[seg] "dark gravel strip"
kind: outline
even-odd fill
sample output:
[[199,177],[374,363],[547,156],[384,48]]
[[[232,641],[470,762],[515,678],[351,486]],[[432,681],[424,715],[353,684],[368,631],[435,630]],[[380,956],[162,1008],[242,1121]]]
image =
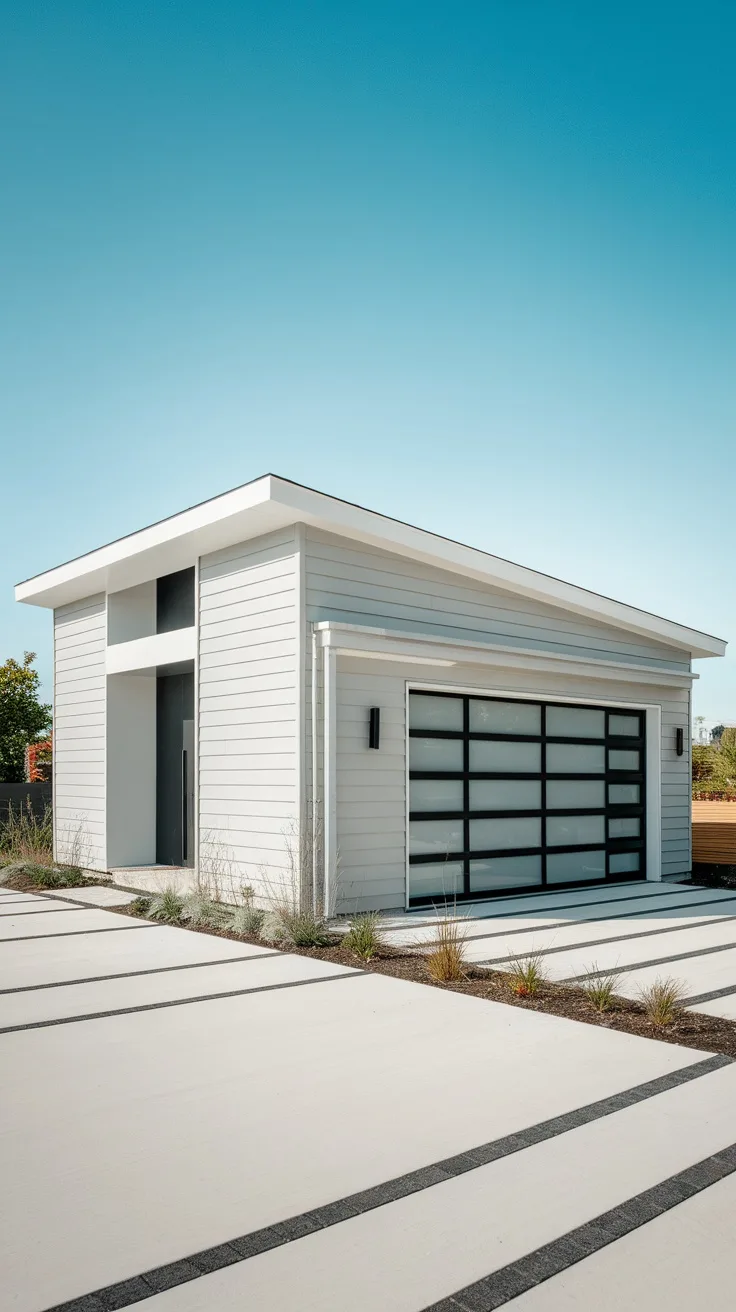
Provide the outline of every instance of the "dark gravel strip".
[[69,987],[82,984],[88,984],[113,980],[166,973],[184,970],[258,960],[263,960],[284,955],[280,952],[268,950],[259,953],[227,958],[159,967],[88,977],[4,989],[0,989],[0,996],[57,988]]
[[421,1312],[491,1312],[574,1265],[675,1207],[736,1171],[736,1143],[667,1179],[586,1223],[435,1304],[424,1308]]
[[[616,965],[614,969],[616,973],[630,972],[653,966],[664,965],[683,960],[693,959],[736,948],[736,941],[682,953],[663,958],[655,958],[628,965]],[[609,968],[602,968],[598,970],[592,970],[581,975],[567,978],[558,982],[565,983],[575,983],[581,980],[602,975],[609,973]]]
[[729,996],[736,994],[736,985],[731,985],[719,989],[685,998],[680,1005],[687,1007],[693,1007],[698,1004]]
[[[155,922],[146,922],[141,924],[113,926],[97,929],[71,931],[67,934],[55,933],[27,936],[20,936],[5,938],[0,937],[0,942],[35,942],[50,938],[61,937],[72,937],[91,934],[98,934],[112,932],[121,932],[127,930],[141,930],[158,927]],[[99,908],[91,908],[97,910]]]
[[[150,1298],[162,1290],[172,1288],[332,1226],[461,1175],[707,1075],[732,1063],[729,1057],[716,1055],[611,1096],[411,1172],[373,1187],[167,1264],[45,1310],[49,1312],[113,1312]],[[456,1312],[458,1305],[446,1300],[444,1306]]]
[[195,996],[186,998],[168,1000],[128,1007],[32,1022],[4,1027],[0,1027],[0,1035],[21,1032],[77,1023],[85,1021],[123,1016],[217,1000],[326,982],[332,982],[362,977],[370,972],[353,970],[344,973],[311,978]]
[[[704,928],[709,925],[725,923],[736,920],[736,914],[725,917],[712,917],[699,921],[695,924],[689,922],[681,925],[661,927],[653,930],[636,932],[598,940],[588,940],[583,942],[554,946],[547,948],[535,949],[534,954],[542,956],[617,943],[664,934]],[[476,965],[493,965],[514,960],[517,954],[508,954],[502,957],[485,959],[472,963]],[[467,941],[474,942],[474,938]]]

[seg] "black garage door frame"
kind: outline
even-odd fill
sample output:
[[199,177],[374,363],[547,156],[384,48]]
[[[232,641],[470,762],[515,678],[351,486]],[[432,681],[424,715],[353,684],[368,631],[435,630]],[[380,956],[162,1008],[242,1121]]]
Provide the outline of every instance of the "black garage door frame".
[[[417,907],[443,900],[472,901],[550,889],[558,890],[646,878],[646,709],[610,704],[437,690],[413,685],[408,688],[407,707],[413,697],[451,699],[462,704],[462,727],[450,729],[413,727],[408,723],[408,783],[425,780],[462,782],[462,808],[449,810],[408,810],[408,906]],[[470,783],[475,780],[540,781],[540,807],[470,811]],[[523,848],[471,848],[470,821],[489,819],[517,819],[539,818],[541,832],[539,845]],[[471,861],[524,856],[541,856],[541,879],[535,883],[471,889]],[[471,743],[484,742],[540,744],[540,770],[520,772],[470,769]],[[477,702],[540,708],[539,733],[487,732],[471,727],[471,704]],[[604,806],[551,808],[547,804],[547,788],[551,778],[556,781],[597,780],[605,783]],[[462,769],[413,769],[410,757],[412,739],[455,740],[462,744]],[[555,816],[595,816],[604,818],[604,842],[548,843],[548,818]],[[552,744],[605,747],[604,771],[547,771],[548,746]],[[549,856],[583,852],[601,852],[605,859],[605,875],[596,878],[547,881]],[[553,708],[601,711],[605,716],[604,737],[571,736],[548,731],[549,710]],[[455,821],[460,845],[440,853],[411,851],[412,822]],[[438,866],[441,862],[456,871],[462,862],[462,887],[414,896],[411,889],[411,872],[422,866]],[[638,837],[617,838],[611,821],[637,818],[639,831]],[[638,802],[611,802],[616,793],[609,786],[625,784],[638,787]],[[639,753],[639,770],[617,768],[626,758],[615,753]],[[625,720],[631,728],[636,719],[636,733],[615,732]],[[637,870],[615,868],[638,860]]]

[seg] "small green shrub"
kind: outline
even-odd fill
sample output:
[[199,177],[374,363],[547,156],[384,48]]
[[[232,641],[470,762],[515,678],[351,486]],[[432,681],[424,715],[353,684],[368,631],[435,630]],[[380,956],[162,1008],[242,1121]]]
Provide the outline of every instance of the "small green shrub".
[[264,914],[259,932],[259,935],[262,940],[269,943],[280,943],[285,941],[287,937],[285,926],[281,917],[278,913],[272,910],[267,910]]
[[151,898],[146,896],[138,896],[129,905],[129,909],[132,914],[143,916],[148,916],[151,903]]
[[222,905],[198,893],[193,893],[184,899],[180,919],[193,927],[202,926],[213,928],[221,927],[226,923],[228,912]]
[[334,938],[327,929],[324,921],[309,910],[301,911],[290,906],[280,906],[273,910],[265,911],[259,932],[261,938],[267,942],[306,948],[329,946]]
[[592,1006],[600,1013],[608,1012],[613,1004],[620,982],[620,972],[613,970],[601,973],[597,969],[596,963],[592,964],[581,986]]
[[328,946],[332,941],[332,936],[321,918],[313,914],[310,910],[298,911],[290,910],[279,912],[286,932],[285,937],[287,942],[294,946],[307,948]]
[[154,898],[149,907],[148,914],[151,919],[162,921],[167,923],[178,924],[180,921],[185,902],[184,898],[172,888],[168,887],[162,893]]
[[367,961],[372,959],[383,945],[383,941],[379,926],[381,918],[377,912],[366,912],[355,916],[351,922],[350,928],[343,939],[343,947]]
[[648,1018],[652,1024],[658,1027],[668,1026],[677,1020],[682,1010],[682,1003],[686,993],[681,981],[670,977],[666,978],[658,978],[649,986],[642,989],[639,996]]
[[427,957],[426,966],[430,978],[441,983],[457,982],[465,977],[466,971],[465,942],[466,928],[456,920],[445,920],[438,923],[435,939],[432,944],[432,950]]
[[525,957],[517,957],[513,958],[508,971],[509,986],[516,995],[522,997],[532,997],[538,994],[547,977],[545,965],[541,953],[532,953]]
[[229,928],[236,933],[253,937],[260,936],[266,913],[261,909],[253,906],[248,902],[244,905],[235,907],[230,914]]
[[51,888],[67,888],[84,886],[93,882],[85,876],[79,868],[73,867],[63,867],[42,871],[34,880],[39,886]]
[[92,882],[77,867],[51,866],[46,866],[27,861],[17,861],[7,865],[2,869],[0,881],[5,883],[14,876],[23,876],[31,882],[35,887],[51,889],[85,886]]

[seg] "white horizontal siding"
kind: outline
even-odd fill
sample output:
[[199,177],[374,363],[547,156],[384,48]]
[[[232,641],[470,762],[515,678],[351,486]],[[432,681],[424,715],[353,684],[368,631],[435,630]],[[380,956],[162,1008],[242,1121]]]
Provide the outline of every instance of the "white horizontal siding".
[[375,548],[357,546],[349,540],[307,529],[307,613],[309,621],[331,620],[442,635],[468,641],[485,641],[593,658],[689,669],[689,654],[546,604],[530,600]]
[[297,605],[294,532],[288,530],[201,558],[199,572],[199,865],[205,879],[218,868],[234,886],[250,884],[262,897],[289,887],[290,853],[294,851],[296,815],[296,722]]
[[106,870],[105,798],[106,618],[106,598],[101,595],[57,609],[54,613],[54,817],[55,850],[58,859],[75,860],[92,869]]
[[[345,913],[367,908],[394,909],[405,906],[405,830],[406,784],[405,761],[405,681],[421,682],[421,670],[386,662],[377,673],[377,663],[338,656],[337,693],[337,748],[338,910]],[[660,705],[662,714],[661,768],[662,772],[662,875],[686,873],[690,867],[690,790],[688,752],[678,759],[675,750],[675,729],[680,725],[688,735],[689,700],[687,691],[657,689],[647,685],[509,670],[484,676],[476,668],[459,666],[455,670],[438,672],[436,681],[444,686],[527,693],[543,698],[561,696],[608,702]],[[381,744],[378,752],[367,747],[368,709],[375,704],[381,708]]]

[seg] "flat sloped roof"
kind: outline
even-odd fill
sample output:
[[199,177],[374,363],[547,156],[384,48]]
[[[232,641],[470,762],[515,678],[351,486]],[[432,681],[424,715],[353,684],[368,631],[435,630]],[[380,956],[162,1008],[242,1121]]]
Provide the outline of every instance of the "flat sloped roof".
[[200,556],[299,522],[390,552],[653,639],[700,657],[725,655],[725,641],[509,561],[269,473],[239,487],[194,506],[16,585],[16,600],[45,607],[58,607],[98,593],[121,590],[191,564]]

